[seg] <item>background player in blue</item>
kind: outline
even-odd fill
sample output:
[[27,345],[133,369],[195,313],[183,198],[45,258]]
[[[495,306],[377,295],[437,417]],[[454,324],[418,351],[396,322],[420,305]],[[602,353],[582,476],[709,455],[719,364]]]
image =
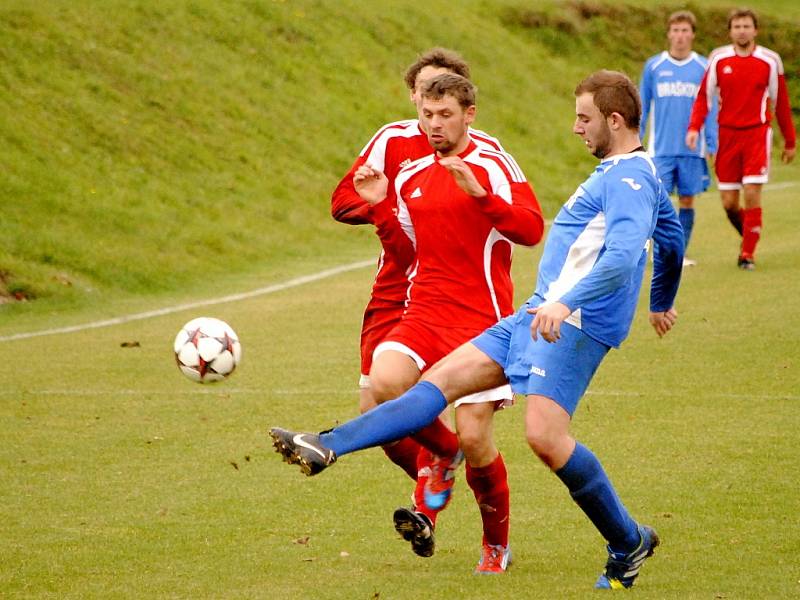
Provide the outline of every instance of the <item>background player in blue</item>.
[[446,406],[462,396],[510,382],[515,392],[527,395],[526,436],[531,449],[564,482],[572,497],[608,543],[608,560],[594,587],[615,589],[631,587],[645,559],[660,542],[653,528],[638,524],[623,505],[597,457],[569,434],[571,418],[594,373],[609,349],[618,346],[629,333],[645,268],[647,242],[651,237],[657,242],[650,295],[650,321],[659,337],[669,332],[678,317],[673,305],[681,274],[684,242],[682,228],[650,158],[641,146],[638,133],[642,107],[635,84],[622,73],[600,70],[582,81],[576,88],[576,119],[572,130],[602,162],[561,208],[554,221],[542,255],[535,292],[522,308],[439,361],[406,394],[322,434],[298,433],[275,427],[270,432],[276,449],[288,463],[298,464],[310,476],[332,464],[341,455],[404,437],[434,420]]
[[[693,151],[686,146],[685,139],[693,104],[707,65],[707,59],[692,50],[696,27],[696,20],[692,12],[684,10],[672,13],[667,21],[668,49],[648,59],[643,69],[640,87],[642,106],[642,123],[640,135],[642,140],[649,124],[648,151],[653,157],[660,176],[668,193],[677,190],[679,205],[679,219],[684,229],[686,246],[688,246],[695,220],[694,197],[708,188],[710,179],[706,156],[712,159],[717,147],[716,105],[712,108],[705,122],[703,143]],[[684,266],[697,264],[686,257]]]

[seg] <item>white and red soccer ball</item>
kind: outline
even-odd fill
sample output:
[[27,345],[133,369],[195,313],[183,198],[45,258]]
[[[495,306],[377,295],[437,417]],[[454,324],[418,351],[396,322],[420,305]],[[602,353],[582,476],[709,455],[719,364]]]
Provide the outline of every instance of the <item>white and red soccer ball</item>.
[[235,331],[226,323],[216,318],[200,317],[190,321],[183,326],[175,338],[173,347],[177,364],[182,373],[191,380],[200,383],[220,381],[232,374],[241,360],[242,354],[241,345]]

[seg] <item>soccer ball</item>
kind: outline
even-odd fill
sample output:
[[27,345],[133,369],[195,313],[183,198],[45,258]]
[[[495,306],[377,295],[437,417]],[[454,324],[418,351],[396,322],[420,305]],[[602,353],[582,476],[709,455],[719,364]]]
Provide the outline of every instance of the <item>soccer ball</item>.
[[238,336],[228,324],[216,318],[200,317],[187,322],[178,333],[174,341],[174,350],[176,362],[182,373],[193,381],[201,383],[221,381],[232,373],[241,360],[242,351]]

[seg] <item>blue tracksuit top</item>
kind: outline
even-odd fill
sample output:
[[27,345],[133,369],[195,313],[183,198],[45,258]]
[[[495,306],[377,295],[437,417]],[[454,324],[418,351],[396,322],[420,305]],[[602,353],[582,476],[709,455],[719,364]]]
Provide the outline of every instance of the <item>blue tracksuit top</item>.
[[548,234],[539,267],[536,290],[527,305],[536,306],[548,302],[561,302],[574,311],[565,321],[579,328],[591,337],[609,346],[616,347],[628,336],[644,273],[649,239],[656,241],[651,288],[650,311],[665,311],[673,306],[680,279],[684,247],[683,230],[667,195],[656,174],[655,166],[646,152],[638,150],[631,153],[613,156],[602,161],[588,179],[582,183],[559,211]]

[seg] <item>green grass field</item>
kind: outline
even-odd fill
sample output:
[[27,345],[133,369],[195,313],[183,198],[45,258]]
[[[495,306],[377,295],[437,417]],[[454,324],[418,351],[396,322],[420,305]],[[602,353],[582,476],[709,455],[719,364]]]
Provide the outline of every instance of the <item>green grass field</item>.
[[[356,414],[357,334],[372,270],[363,269],[286,291],[203,310],[232,323],[243,340],[246,361],[228,382],[206,388],[183,379],[171,358],[171,337],[193,311],[84,332],[0,343],[5,368],[0,371],[0,473],[0,537],[5,541],[0,581],[4,597],[127,598],[153,597],[276,598],[585,598],[603,563],[603,543],[554,477],[536,461],[524,443],[521,405],[497,416],[497,438],[509,465],[512,494],[512,542],[516,560],[506,577],[476,579],[471,573],[480,537],[479,514],[462,477],[453,504],[440,520],[437,554],[431,559],[416,558],[391,529],[391,511],[409,500],[410,482],[376,450],[348,456],[317,478],[307,479],[272,453],[266,438],[268,426],[321,429]],[[630,339],[606,360],[577,413],[573,430],[600,455],[633,514],[658,529],[665,543],[644,569],[635,592],[641,598],[791,598],[800,594],[797,567],[797,488],[798,372],[797,333],[800,329],[797,181],[766,193],[765,230],[756,273],[742,273],[735,268],[736,242],[711,191],[702,197],[691,253],[700,264],[686,272],[678,304],[681,320],[669,337],[657,339],[640,310]],[[531,289],[537,251],[518,251],[515,269],[520,300]],[[795,175],[796,169],[782,169],[778,175]]]

